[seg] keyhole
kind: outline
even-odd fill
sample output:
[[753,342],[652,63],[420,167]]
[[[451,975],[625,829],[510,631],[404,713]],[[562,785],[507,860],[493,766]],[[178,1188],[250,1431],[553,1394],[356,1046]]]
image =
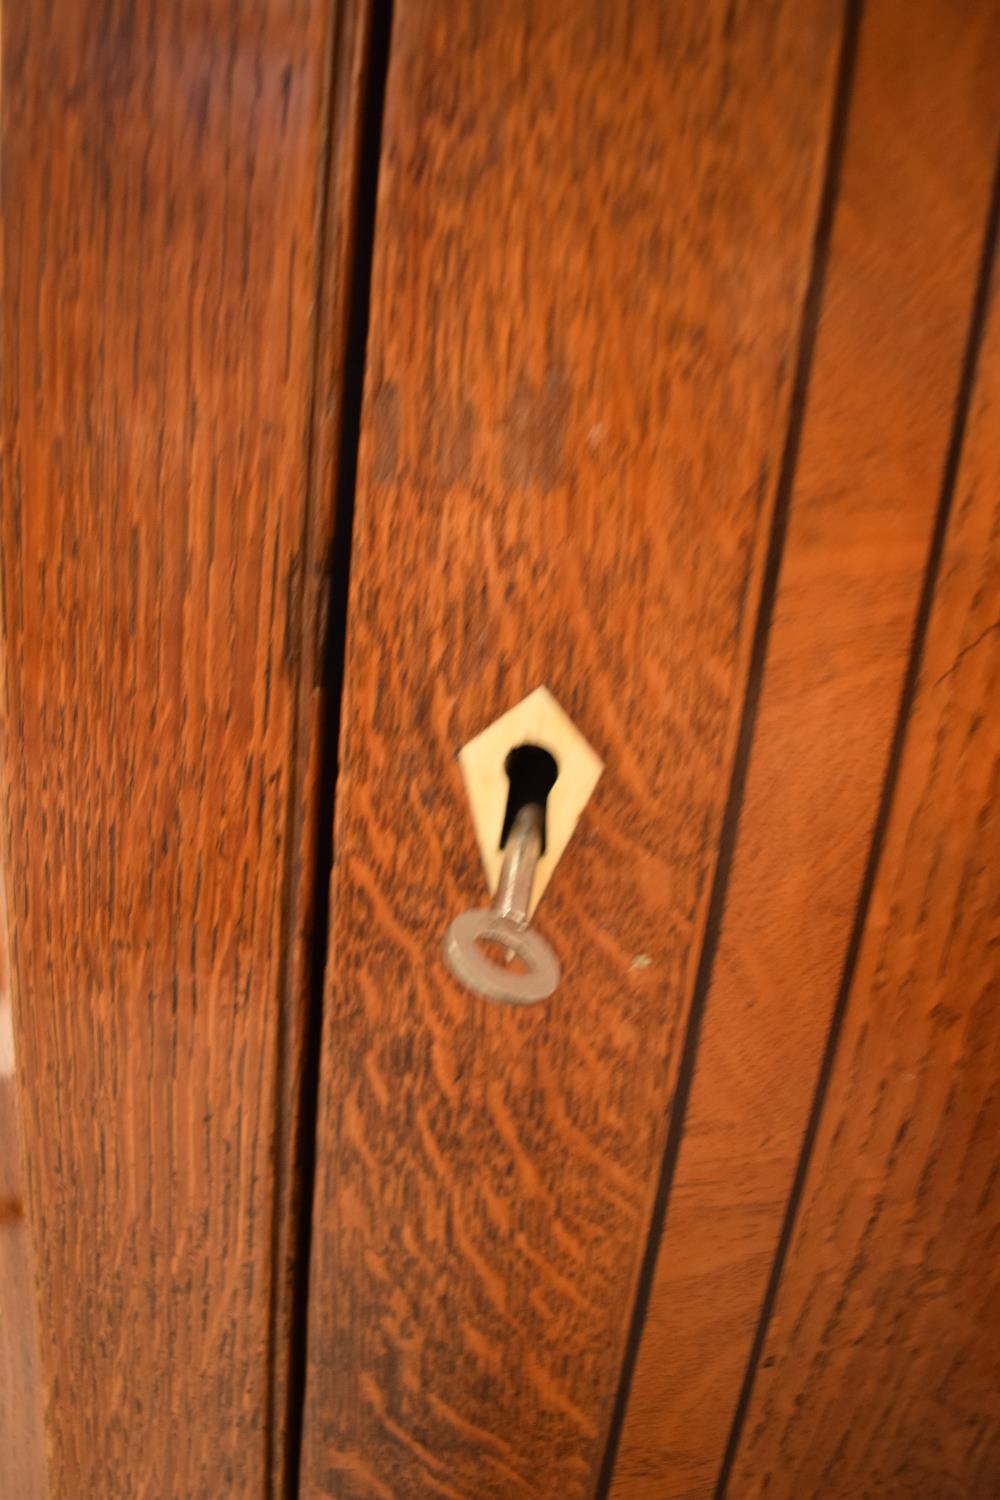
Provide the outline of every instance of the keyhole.
[[528,743],[516,747],[510,751],[505,762],[505,768],[509,781],[509,792],[500,841],[500,849],[504,848],[513,822],[521,808],[532,803],[540,804],[543,812],[542,829],[542,853],[546,846],[546,820],[547,798],[558,776],[558,765],[551,753],[540,746]]

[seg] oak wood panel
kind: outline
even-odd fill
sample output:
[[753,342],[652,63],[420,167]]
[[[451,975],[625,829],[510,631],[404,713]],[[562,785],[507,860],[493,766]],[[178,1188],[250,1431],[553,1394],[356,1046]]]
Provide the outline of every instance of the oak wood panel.
[[15,1020],[31,1225],[37,1262],[52,1490],[61,1497],[261,1496],[269,1478],[281,1484],[287,1190],[295,1069],[304,911],[294,884],[309,877],[300,826],[315,788],[308,776],[321,573],[328,566],[329,491],[309,494],[320,233],[330,121],[343,126],[342,102],[330,98],[332,58],[358,12],[326,1],[240,0],[222,7],[195,0],[101,0],[93,5],[28,3],[3,6],[4,341],[2,538],[6,679],[4,819],[10,889]]
[[310,1058],[319,1047],[313,993],[321,978],[326,891],[320,874],[329,852],[318,848],[319,822],[325,803],[330,710],[336,686],[328,681],[329,637],[345,598],[349,549],[344,506],[338,501],[343,425],[357,420],[345,407],[347,385],[356,380],[349,368],[351,324],[359,309],[357,277],[359,217],[367,211],[359,202],[367,130],[366,99],[372,62],[373,0],[333,0],[327,160],[321,162],[323,208],[318,293],[315,311],[316,360],[307,464],[307,514],[302,547],[292,566],[302,577],[295,638],[297,693],[288,794],[290,804],[289,909],[284,942],[278,1048],[273,1316],[271,1331],[271,1421],[275,1436],[270,1463],[272,1495],[283,1496],[295,1484],[301,1431],[301,1323],[307,1287],[307,1258],[303,1249],[303,1196],[312,1186],[307,1159],[315,1121],[315,1089],[309,1077]]
[[21,1500],[48,1500],[44,1439],[43,1410],[34,1285],[28,1230],[25,1218],[23,1172],[17,1122],[13,1029],[10,998],[5,885],[0,867],[0,1496]]
[[11,1003],[6,889],[3,866],[0,858],[0,1495],[15,1495],[21,1500],[47,1500],[47,1482],[35,1296],[30,1245],[24,1205],[24,1176],[17,1120],[13,1020]]
[[[808,273],[840,35],[841,7],[817,2],[729,12],[721,3],[610,7],[586,0],[498,7],[404,0],[396,6],[387,92],[353,566],[319,1123],[303,1486],[305,1496],[583,1496],[593,1490],[646,1228],[735,736]],[[449,980],[439,955],[445,922],[482,898],[482,872],[454,754],[467,738],[544,681],[606,760],[607,771],[538,913],[566,968],[552,1001],[524,1013],[480,1001]]]
[[904,751],[854,980],[804,1194],[733,1475],[731,1493],[744,1497],[933,1497],[937,1500],[993,1500],[1000,1489],[1000,1100],[1000,906],[1000,310],[994,287],[993,303]]
[[817,341],[748,776],[686,1121],[612,1485],[615,1500],[664,1500],[713,1494],[778,1240],[837,992],[877,810],[909,649],[949,439],[993,170],[1000,91],[1000,9],[989,1],[957,7],[945,0],[872,0],[863,14]]

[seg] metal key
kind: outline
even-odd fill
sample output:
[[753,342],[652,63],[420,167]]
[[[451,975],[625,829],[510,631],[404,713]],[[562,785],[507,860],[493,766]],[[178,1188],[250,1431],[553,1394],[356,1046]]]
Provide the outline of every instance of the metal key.
[[[531,802],[520,809],[512,823],[504,850],[504,858],[493,906],[466,911],[449,925],[444,942],[444,956],[450,970],[466,986],[487,999],[514,1004],[532,1004],[551,996],[562,974],[557,957],[546,940],[527,926],[535,872],[542,850],[543,808]],[[517,957],[527,970],[520,974],[490,960],[478,945],[486,940],[505,947],[509,959]]]

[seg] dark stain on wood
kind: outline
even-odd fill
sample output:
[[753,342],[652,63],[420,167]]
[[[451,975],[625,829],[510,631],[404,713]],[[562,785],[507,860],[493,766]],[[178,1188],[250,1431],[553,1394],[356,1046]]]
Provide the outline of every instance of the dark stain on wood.
[[507,409],[505,424],[504,477],[509,488],[525,488],[536,484],[543,496],[555,490],[564,476],[563,450],[569,402],[569,386],[564,368],[556,366],[549,368],[536,386],[522,376]]
[[399,462],[400,440],[400,397],[398,388],[393,382],[387,382],[379,387],[372,401],[372,423],[374,456],[372,476],[375,483],[388,484],[396,478]]
[[442,482],[449,485],[470,483],[472,474],[473,448],[476,420],[472,407],[468,402],[460,400],[454,408],[442,413],[438,425],[437,471]]

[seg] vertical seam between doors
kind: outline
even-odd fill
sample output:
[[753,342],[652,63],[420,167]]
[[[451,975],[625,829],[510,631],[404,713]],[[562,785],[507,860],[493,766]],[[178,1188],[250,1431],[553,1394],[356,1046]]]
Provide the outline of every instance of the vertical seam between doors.
[[[357,465],[366,360],[375,215],[393,0],[322,0],[334,7],[327,58],[317,201],[315,293],[310,416],[304,458],[306,488],[297,631],[316,630],[316,649],[300,666],[289,775],[290,839],[286,862],[282,936],[285,947],[281,1002],[296,1015],[279,1023],[275,1102],[275,1168],[292,1172],[295,1186],[289,1199],[274,1191],[269,1319],[266,1487],[271,1500],[294,1500],[299,1491],[306,1375],[309,1275],[323,999],[328,940],[334,814]],[[284,1406],[278,1411],[279,1327],[279,1278],[283,1275],[281,1214],[290,1202],[293,1263],[290,1298],[290,1343]],[[341,98],[356,89],[360,99],[355,143],[344,164],[352,178],[345,224],[332,219],[344,210],[333,190]],[[313,810],[295,818],[308,735],[315,735],[316,793]],[[340,376],[339,402],[329,439],[320,437],[321,414],[329,403],[331,368]],[[307,926],[302,970],[296,973],[293,922],[298,900]],[[339,267],[345,284],[340,292],[329,266],[337,231],[348,238]],[[344,308],[339,326],[330,327],[339,294]],[[320,494],[329,462],[333,496]],[[330,506],[330,521],[323,526],[319,506]],[[311,582],[318,561],[323,566],[320,584]]]

